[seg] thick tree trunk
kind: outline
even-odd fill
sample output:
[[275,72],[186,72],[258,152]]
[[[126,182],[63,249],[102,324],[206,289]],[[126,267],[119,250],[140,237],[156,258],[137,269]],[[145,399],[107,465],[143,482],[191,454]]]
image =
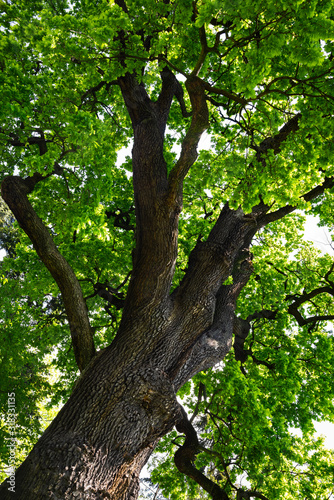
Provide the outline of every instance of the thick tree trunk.
[[[139,352],[126,356],[124,346],[114,347],[100,354],[92,363],[79,381],[70,399],[36,445],[26,460],[16,472],[16,493],[14,499],[31,500],[51,498],[64,500],[73,498],[88,499],[136,499],[138,492],[138,479],[140,471],[149,457],[158,438],[173,427],[178,409],[172,388],[165,375],[152,367],[136,362],[136,356],[140,356]],[[14,498],[4,483],[0,490],[0,498]]]
[[[137,498],[139,473],[149,457],[158,439],[172,429],[181,418],[180,408],[176,400],[175,391],[196,372],[222,359],[231,346],[235,298],[238,292],[235,284],[221,288],[217,299],[212,288],[214,280],[209,280],[201,302],[195,293],[196,285],[192,294],[185,295],[182,285],[172,297],[157,305],[152,301],[138,313],[125,321],[112,345],[97,355],[88,366],[79,379],[71,397],[41,438],[25,461],[16,472],[16,499],[28,500],[45,499],[106,499],[133,500]],[[200,249],[195,252],[190,271],[195,276],[198,271],[198,288],[208,277],[199,271],[207,259],[211,260],[213,255]],[[13,497],[5,482],[0,488],[0,497],[5,500]],[[239,278],[249,276],[250,267],[246,265],[247,271],[239,271]],[[222,259],[224,269],[231,266]]]
[[[183,418],[174,392],[198,371],[212,366],[226,355],[232,344],[232,335],[236,298],[251,273],[251,263],[246,248],[254,231],[240,211],[233,211],[226,206],[208,240],[196,246],[191,256],[187,273],[179,287],[169,296],[170,278],[168,274],[175,264],[169,259],[168,272],[155,266],[156,280],[154,284],[145,276],[135,275],[128,294],[133,297],[134,309],[128,300],[119,332],[111,345],[93,358],[80,377],[71,397],[16,473],[16,498],[24,500],[49,499],[104,499],[135,500],[138,494],[138,476],[158,440]],[[6,482],[0,487],[0,495],[3,500],[13,498]],[[160,252],[162,234],[156,233],[151,236],[157,242],[153,252]],[[156,286],[156,294],[147,295],[141,292],[145,286]],[[235,277],[232,285],[221,284],[231,274]],[[170,238],[170,252],[173,256],[175,242]]]
[[[65,500],[74,498],[87,499],[99,499],[106,498],[127,500],[137,498],[139,474],[159,438],[170,430],[178,420],[179,410],[172,383],[165,372],[157,367],[157,363],[152,363],[149,354],[141,343],[136,341],[142,334],[140,326],[132,331],[131,350],[128,343],[117,342],[97,356],[92,362],[79,380],[70,399],[36,445],[26,460],[16,472],[16,499],[31,500],[52,498]],[[166,368],[164,360],[177,359],[178,352],[174,351],[173,340],[169,343],[170,351],[165,357],[167,342],[157,343],[153,337],[164,337],[169,325],[159,332],[157,327],[146,333],[152,336],[151,349],[152,358],[160,361],[161,365]],[[0,496],[3,500],[13,498],[5,482],[0,489]]]

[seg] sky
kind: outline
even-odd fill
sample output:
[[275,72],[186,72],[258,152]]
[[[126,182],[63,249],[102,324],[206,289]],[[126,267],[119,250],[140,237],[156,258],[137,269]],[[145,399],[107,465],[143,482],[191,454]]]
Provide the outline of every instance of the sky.
[[[334,256],[334,241],[331,245],[331,238],[327,229],[323,227],[317,227],[318,218],[308,216],[306,221],[305,228],[305,239],[313,242],[315,246],[319,248],[322,252],[326,252],[333,256]],[[325,443],[326,447],[334,449],[334,424],[327,422],[320,422],[322,423],[315,422],[314,424],[318,434],[325,437]]]
[[318,226],[319,218],[315,217],[307,216],[305,227],[305,236],[304,234],[305,239],[313,242],[315,246],[319,248],[322,252],[326,253],[326,252],[333,256],[334,256],[334,240],[333,243],[329,232],[326,228]]

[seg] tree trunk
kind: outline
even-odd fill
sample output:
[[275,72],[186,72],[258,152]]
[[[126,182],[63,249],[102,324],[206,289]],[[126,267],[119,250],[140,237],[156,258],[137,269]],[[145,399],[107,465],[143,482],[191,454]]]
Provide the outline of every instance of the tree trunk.
[[[169,335],[174,321],[169,320],[161,327],[157,326],[145,331],[145,336],[150,339],[150,353],[143,342],[138,342],[146,325],[139,325],[129,333],[127,342],[117,341],[94,358],[80,378],[69,400],[49,427],[16,473],[16,498],[24,500],[51,498],[64,500],[73,498],[88,499],[110,498],[115,499],[137,499],[139,473],[149,457],[158,439],[170,430],[178,420],[179,410],[172,382],[164,370],[177,362],[180,352],[175,350],[175,338]],[[0,489],[2,499],[12,498],[12,493],[8,491],[8,486],[5,482]]]
[[[139,473],[149,457],[158,438],[173,427],[177,413],[177,407],[173,391],[165,376],[150,366],[144,366],[136,361],[136,352],[127,357],[121,345],[118,349],[114,347],[107,349],[97,356],[78,382],[70,399],[36,445],[26,460],[16,472],[16,499],[33,500],[46,498],[63,499],[99,499],[103,498],[122,499],[136,499],[139,488]],[[0,489],[0,496],[4,499],[13,497],[5,482]]]
[[[184,296],[183,286],[158,307],[153,302],[125,321],[112,345],[96,355],[80,377],[69,400],[35,446],[29,456],[16,472],[16,498],[24,500],[51,499],[136,499],[139,491],[139,474],[149,457],[159,438],[171,430],[181,417],[180,409],[175,396],[175,391],[196,372],[213,364],[224,357],[231,345],[236,285],[224,286],[217,299],[212,292],[212,285],[207,284],[207,294],[203,293],[203,302],[199,302],[197,294]],[[198,257],[193,257],[192,275],[198,274],[197,290],[207,277],[197,270],[206,261],[200,248]],[[0,495],[3,500],[13,498],[6,482],[0,487]],[[204,254],[211,260],[210,252]]]

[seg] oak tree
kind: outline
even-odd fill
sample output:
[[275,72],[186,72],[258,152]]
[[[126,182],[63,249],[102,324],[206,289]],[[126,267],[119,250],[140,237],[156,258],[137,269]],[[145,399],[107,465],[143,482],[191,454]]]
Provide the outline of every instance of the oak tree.
[[[0,242],[7,253],[1,265],[1,399],[5,414],[8,394],[15,393],[17,450],[22,455],[39,439],[15,474],[15,499],[97,499],[136,500],[139,490],[139,474],[156,447],[160,451],[151,477],[170,498],[259,499],[325,499],[333,495],[333,456],[314,435],[313,421],[333,420],[333,336],[329,326],[334,317],[334,263],[329,254],[322,254],[302,239],[305,214],[317,215],[321,224],[333,228],[334,169],[333,164],[334,65],[333,61],[334,7],[331,0],[208,0],[18,0],[1,0],[1,123],[1,194],[9,209],[1,208]],[[2,449],[6,461],[10,434],[4,416]],[[51,411],[66,403],[38,439]],[[13,498],[5,479],[0,489],[1,499]],[[131,156],[122,153],[128,146]]]

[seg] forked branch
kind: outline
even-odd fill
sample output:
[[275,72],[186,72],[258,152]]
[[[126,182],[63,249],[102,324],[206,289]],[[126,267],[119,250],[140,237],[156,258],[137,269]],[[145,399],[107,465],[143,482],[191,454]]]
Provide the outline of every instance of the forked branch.
[[196,482],[206,491],[211,495],[213,500],[229,500],[227,494],[214,482],[207,477],[199,470],[195,467],[194,463],[196,456],[200,451],[200,447],[196,431],[191,423],[188,419],[186,413],[182,407],[180,406],[181,417],[179,422],[177,423],[176,428],[179,432],[185,434],[186,438],[184,443],[176,452],[174,458],[175,465],[181,473],[186,475]]
[[288,296],[287,299],[291,298],[295,299],[293,303],[289,306],[288,311],[291,315],[293,315],[300,327],[308,324],[315,323],[321,321],[329,321],[334,320],[334,314],[320,314],[315,316],[311,316],[307,318],[303,317],[298,308],[303,304],[309,301],[318,295],[326,293],[334,297],[334,287],[330,286],[325,286],[314,289],[310,292],[305,292],[297,297],[292,297]]
[[[200,452],[206,452],[212,455],[220,457],[216,452],[207,449],[200,445],[196,430],[188,418],[186,412],[180,404],[180,418],[176,426],[177,431],[186,436],[184,444],[177,450],[174,456],[174,461],[176,466],[181,473],[186,475],[192,479],[211,495],[213,500],[231,500],[226,492],[216,483],[210,479],[194,466],[196,455]],[[236,497],[237,500],[256,498],[263,500],[269,500],[265,495],[255,490],[245,490],[235,487],[227,476],[228,481],[237,494]]]

